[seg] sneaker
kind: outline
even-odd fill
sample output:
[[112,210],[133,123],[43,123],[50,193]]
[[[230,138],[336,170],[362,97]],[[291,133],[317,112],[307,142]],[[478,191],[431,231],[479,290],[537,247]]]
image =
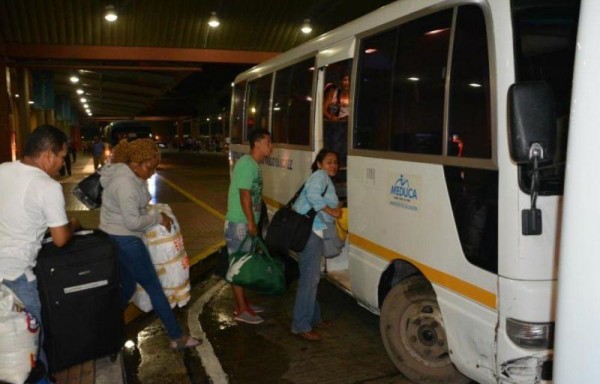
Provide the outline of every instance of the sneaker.
[[251,304],[250,305],[250,309],[255,313],[261,313],[265,311],[266,310],[262,307],[257,305]]
[[[250,303],[249,307],[251,314],[261,313],[265,311],[265,309],[264,308],[257,305],[251,304]],[[233,313],[236,317],[239,313],[237,309],[235,309]]]
[[242,322],[244,322],[250,324],[259,324],[263,322],[264,320],[263,318],[255,314],[251,314],[250,312],[246,311],[243,312],[235,316],[235,320]]
[[182,337],[176,340],[171,340],[170,344],[170,348],[174,350],[181,350],[195,347],[201,344],[202,341],[194,338],[190,336],[182,336]]

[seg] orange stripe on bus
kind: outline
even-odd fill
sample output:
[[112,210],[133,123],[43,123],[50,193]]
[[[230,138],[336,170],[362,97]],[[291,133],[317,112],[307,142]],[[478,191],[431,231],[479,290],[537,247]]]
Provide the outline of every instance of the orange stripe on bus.
[[390,261],[398,259],[402,259],[411,263],[416,267],[432,282],[445,287],[462,295],[470,298],[490,308],[497,309],[497,299],[495,294],[451,275],[428,266],[403,255],[381,246],[357,235],[350,233],[350,243],[354,246],[356,246]]

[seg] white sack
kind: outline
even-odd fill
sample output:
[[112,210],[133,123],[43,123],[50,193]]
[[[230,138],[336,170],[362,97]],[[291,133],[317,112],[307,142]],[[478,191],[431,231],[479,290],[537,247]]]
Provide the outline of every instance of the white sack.
[[[189,259],[184,247],[183,240],[180,230],[179,224],[168,204],[158,204],[153,206],[148,207],[152,210],[157,210],[166,214],[173,220],[170,233],[164,226],[159,224],[152,227],[146,231],[144,239],[149,251],[160,281],[166,296],[172,308],[176,305],[182,307],[187,304],[190,298],[189,265]],[[152,306],[148,295],[142,287],[138,285],[132,300],[136,306],[145,312],[152,310]]]

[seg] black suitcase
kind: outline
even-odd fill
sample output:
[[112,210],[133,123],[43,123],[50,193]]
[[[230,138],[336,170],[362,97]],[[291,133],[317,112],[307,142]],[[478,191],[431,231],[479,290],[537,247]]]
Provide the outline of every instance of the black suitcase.
[[35,270],[42,307],[42,320],[44,331],[44,348],[48,356],[49,368],[51,373],[86,361],[108,355],[117,355],[123,344],[124,331],[117,258],[115,247],[106,234],[99,231],[85,231],[78,234],[64,247],[58,248],[51,241],[43,245],[38,257]]

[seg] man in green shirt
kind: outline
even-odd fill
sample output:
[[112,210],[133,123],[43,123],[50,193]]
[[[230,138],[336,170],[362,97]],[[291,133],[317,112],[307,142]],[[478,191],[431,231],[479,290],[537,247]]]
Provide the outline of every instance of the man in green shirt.
[[[272,153],[271,135],[266,129],[256,129],[249,135],[250,147],[250,154],[243,155],[236,163],[233,172],[228,193],[228,207],[225,226],[225,237],[229,254],[236,252],[247,234],[254,236],[258,236],[258,224],[261,212],[263,179],[259,163]],[[262,312],[263,308],[249,303],[245,296],[244,287],[231,285],[236,303],[235,320],[252,324],[261,324],[264,320],[256,314]]]

